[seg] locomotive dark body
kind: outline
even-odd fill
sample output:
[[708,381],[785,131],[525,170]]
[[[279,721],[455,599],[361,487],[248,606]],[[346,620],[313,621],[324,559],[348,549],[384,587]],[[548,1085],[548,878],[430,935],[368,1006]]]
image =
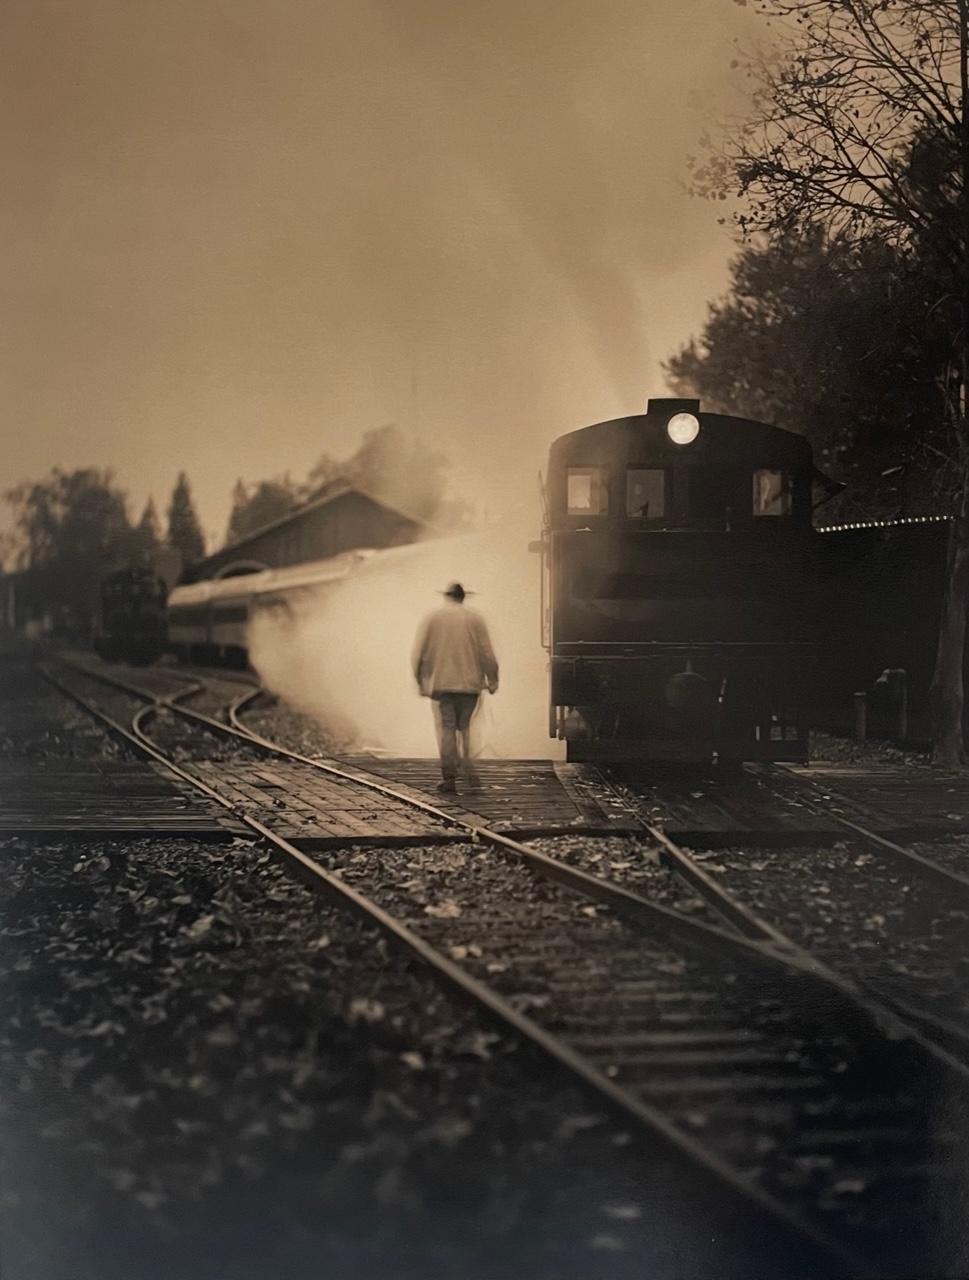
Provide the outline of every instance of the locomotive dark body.
[[579,429],[555,441],[550,454],[543,549],[547,646],[550,654],[550,735],[566,739],[569,759],[661,759],[684,760],[804,759],[807,745],[805,707],[813,654],[810,618],[812,456],[805,439],[757,422],[698,412],[698,402],[653,400],[647,413]]
[[93,646],[101,656],[109,660],[123,660],[138,663],[154,662],[164,653],[167,641],[166,603],[168,590],[163,580],[150,568],[129,568],[116,571],[106,576],[101,582],[99,608]]

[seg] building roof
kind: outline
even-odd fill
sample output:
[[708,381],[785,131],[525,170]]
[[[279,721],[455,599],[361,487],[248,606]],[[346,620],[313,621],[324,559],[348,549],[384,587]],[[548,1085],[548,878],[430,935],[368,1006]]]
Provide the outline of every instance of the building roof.
[[416,529],[427,530],[429,526],[422,520],[380,499],[361,486],[349,483],[346,479],[338,479],[325,486],[309,499],[277,519],[270,521],[247,533],[242,537],[226,544],[189,567],[190,581],[205,576],[207,568],[223,561],[228,557],[244,559],[247,548],[267,534],[283,528],[304,518],[308,515],[348,495],[356,495],[385,510],[393,513],[412,523]]
[[310,512],[324,506],[347,493],[356,492],[386,507],[388,505],[374,498],[363,490],[343,480],[337,480],[325,486],[312,497],[281,516],[258,527],[232,542],[227,542],[216,551],[210,554],[206,559],[245,547],[250,542],[275,529],[283,527]]

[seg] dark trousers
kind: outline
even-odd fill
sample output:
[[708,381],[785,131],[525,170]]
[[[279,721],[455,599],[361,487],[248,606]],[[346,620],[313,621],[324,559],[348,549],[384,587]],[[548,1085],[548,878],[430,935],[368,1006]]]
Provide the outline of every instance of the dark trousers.
[[471,722],[479,700],[479,693],[443,692],[434,695],[437,716],[442,775],[445,781],[455,781],[460,758],[467,765],[471,758],[470,733]]

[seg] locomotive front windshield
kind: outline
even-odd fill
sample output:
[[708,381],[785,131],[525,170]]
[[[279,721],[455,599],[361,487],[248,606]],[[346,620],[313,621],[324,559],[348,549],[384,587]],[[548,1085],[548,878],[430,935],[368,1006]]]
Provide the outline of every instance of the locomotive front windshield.
[[605,468],[597,467],[572,467],[568,469],[567,482],[567,508],[569,516],[580,515],[600,515],[608,512],[608,501],[607,472]]
[[594,518],[618,515],[652,528],[688,528],[711,531],[725,531],[758,523],[764,518],[789,518],[793,512],[793,483],[791,474],[778,468],[757,468],[697,464],[686,466],[634,466],[612,469],[601,466],[571,466],[566,473],[566,514],[570,517]]
[[629,468],[626,473],[626,514],[631,517],[638,517],[645,520],[665,518],[667,503],[667,470],[654,468]]

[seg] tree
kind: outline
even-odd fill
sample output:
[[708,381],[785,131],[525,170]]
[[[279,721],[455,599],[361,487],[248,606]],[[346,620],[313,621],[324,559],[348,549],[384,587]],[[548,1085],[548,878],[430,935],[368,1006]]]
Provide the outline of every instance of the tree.
[[133,531],[132,560],[142,564],[151,564],[160,547],[160,531],[158,517],[153,498],[149,497],[138,522]]
[[289,513],[302,503],[319,496],[340,483],[356,487],[412,517],[448,531],[466,530],[472,526],[472,509],[462,501],[446,497],[449,462],[446,454],[428,447],[423,441],[408,436],[392,423],[367,431],[357,449],[343,461],[328,453],[321,454],[304,483],[295,482],[288,474],[250,486],[239,478],[233,489],[227,541],[231,543]]
[[346,475],[345,464],[340,462],[327,452],[323,452],[309,472],[306,487],[309,493],[317,493]]
[[167,543],[180,553],[184,564],[192,564],[203,558],[205,553],[204,539],[199,521],[193,505],[188,478],[184,472],[180,472],[174,487],[167,514]]
[[[906,251],[924,253],[930,243],[947,280],[935,303],[954,312],[949,369],[942,381],[948,431],[944,472],[954,476],[948,588],[941,625],[934,683],[935,758],[948,766],[962,762],[963,667],[969,599],[969,427],[966,398],[969,372],[969,0],[760,0],[759,11],[781,21],[785,32],[780,49],[749,61],[757,86],[750,119],[729,135],[696,173],[695,190],[720,199],[730,190],[745,201],[737,220],[741,232],[785,232],[817,222],[849,240],[879,236]],[[919,177],[919,166],[934,157],[949,176],[940,189]]]
[[131,552],[133,532],[127,518],[125,494],[116,488],[111,471],[89,468],[66,472],[55,467],[43,481],[24,482],[4,494],[14,511],[18,567],[27,571],[27,593],[40,608],[83,630],[88,628],[96,605],[99,582],[104,573],[128,563]]
[[939,385],[949,357],[947,342],[932,335],[928,316],[935,287],[918,261],[877,237],[860,240],[831,235],[816,225],[784,231],[744,248],[732,264],[728,296],[712,305],[699,342],[691,341],[664,364],[667,377],[676,394],[698,395],[709,409],[770,421],[808,436],[822,468],[849,487],[835,505],[842,515],[873,517],[937,510],[939,423],[944,417],[945,401]]
[[302,488],[285,475],[272,480],[262,481],[255,485],[251,493],[243,481],[238,480],[233,491],[232,505],[226,539],[230,543],[235,542],[258,529],[284,516],[298,506],[303,496]]
[[393,423],[367,431],[355,453],[342,464],[325,453],[310,472],[310,481],[319,486],[333,483],[339,479],[364,489],[375,497],[418,519],[446,528],[466,527],[470,521],[470,512],[464,503],[446,498],[448,463],[447,454],[428,447],[422,440],[408,437]]

